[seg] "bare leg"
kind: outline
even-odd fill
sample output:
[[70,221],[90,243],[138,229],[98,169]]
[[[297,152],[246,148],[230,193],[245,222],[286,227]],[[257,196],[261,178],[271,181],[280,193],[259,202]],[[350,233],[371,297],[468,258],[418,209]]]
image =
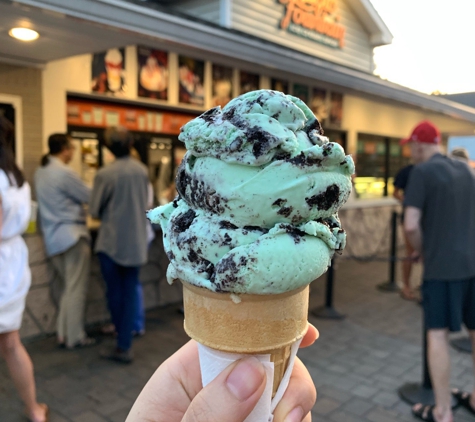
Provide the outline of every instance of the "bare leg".
[[31,421],[42,422],[46,421],[46,411],[47,407],[38,403],[36,399],[36,391],[33,370],[33,366],[30,358],[20,339],[18,331],[0,334],[0,352],[5,360],[11,376],[20,396],[26,407],[27,415]]
[[427,336],[428,344],[428,361],[431,378],[435,395],[436,405],[434,412],[437,422],[452,422],[453,420],[451,405],[451,396],[449,384],[450,374],[450,360],[448,342],[448,332],[446,329],[428,330]]

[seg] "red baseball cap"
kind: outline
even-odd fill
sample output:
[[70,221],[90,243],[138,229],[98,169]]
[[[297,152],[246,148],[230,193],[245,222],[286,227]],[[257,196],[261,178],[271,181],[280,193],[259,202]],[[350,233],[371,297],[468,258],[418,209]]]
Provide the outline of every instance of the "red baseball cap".
[[441,142],[441,138],[439,130],[429,121],[423,121],[414,128],[410,137],[406,139],[402,139],[400,142],[401,145],[410,142],[416,142],[432,144],[438,144]]

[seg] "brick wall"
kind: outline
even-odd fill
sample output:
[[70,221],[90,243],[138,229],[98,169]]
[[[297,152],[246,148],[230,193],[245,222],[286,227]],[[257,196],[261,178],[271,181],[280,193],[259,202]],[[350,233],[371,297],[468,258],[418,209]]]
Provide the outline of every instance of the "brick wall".
[[[25,339],[54,333],[56,329],[56,322],[59,300],[63,287],[62,283],[46,256],[42,237],[37,234],[24,236],[29,250],[29,259],[32,276],[32,284],[28,294],[20,332],[21,337]],[[148,262],[141,268],[140,279],[143,286],[145,309],[151,309],[169,304],[182,302],[181,284],[177,283],[171,286],[167,283],[165,274],[168,264],[168,259],[164,253],[161,233],[159,232],[150,246]],[[86,324],[89,325],[108,321],[110,318],[105,297],[105,286],[101,274],[97,257],[93,254],[86,304]]]
[[24,171],[27,179],[31,184],[34,172],[39,163],[40,158],[42,154],[42,71],[38,69],[14,66],[0,63],[0,93],[4,94],[20,96],[22,99],[23,121],[23,142],[24,164]]

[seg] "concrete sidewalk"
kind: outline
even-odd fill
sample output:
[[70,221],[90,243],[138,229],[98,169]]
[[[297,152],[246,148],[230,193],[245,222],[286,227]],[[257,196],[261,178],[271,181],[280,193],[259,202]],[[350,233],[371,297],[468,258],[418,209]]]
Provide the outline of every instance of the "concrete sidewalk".
[[[317,387],[319,398],[313,410],[313,421],[351,422],[362,421],[383,422],[412,421],[410,407],[399,399],[396,391],[405,381],[421,381],[421,309],[417,304],[402,300],[398,294],[378,292],[374,286],[387,279],[387,263],[363,264],[342,260],[337,263],[335,307],[348,317],[341,321],[317,319],[311,315],[309,319],[320,330],[320,338],[314,346],[300,351],[299,356],[307,366]],[[27,345],[35,366],[40,401],[47,402],[52,410],[52,422],[72,421],[77,422],[124,421],[133,402],[148,379],[160,363],[188,340],[182,328],[182,316],[177,311],[178,307],[169,307],[147,313],[147,334],[134,344],[136,360],[131,366],[122,366],[98,359],[99,346],[84,350],[71,352],[58,350],[53,338],[34,341]],[[4,363],[0,361],[0,422],[23,421],[22,406],[8,377]],[[473,374],[471,356],[452,350],[452,386],[471,390]],[[310,307],[315,308],[323,303],[325,280],[323,276],[312,285]],[[462,409],[456,412],[455,421],[468,421],[475,419]]]

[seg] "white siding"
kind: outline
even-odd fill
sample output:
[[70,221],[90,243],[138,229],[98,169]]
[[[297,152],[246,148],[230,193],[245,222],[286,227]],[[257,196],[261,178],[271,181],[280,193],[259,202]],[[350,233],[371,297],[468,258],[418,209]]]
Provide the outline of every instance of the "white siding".
[[179,11],[190,15],[216,24],[220,24],[220,0],[190,0],[183,2],[181,2],[174,8]]
[[340,23],[346,28],[344,40],[345,44],[343,48],[333,48],[291,33],[286,30],[280,29],[280,23],[285,13],[285,7],[276,0],[232,0],[232,28],[306,53],[323,59],[371,73],[372,69],[372,48],[369,42],[369,34],[349,7],[345,0],[337,0],[338,12],[341,17]]

